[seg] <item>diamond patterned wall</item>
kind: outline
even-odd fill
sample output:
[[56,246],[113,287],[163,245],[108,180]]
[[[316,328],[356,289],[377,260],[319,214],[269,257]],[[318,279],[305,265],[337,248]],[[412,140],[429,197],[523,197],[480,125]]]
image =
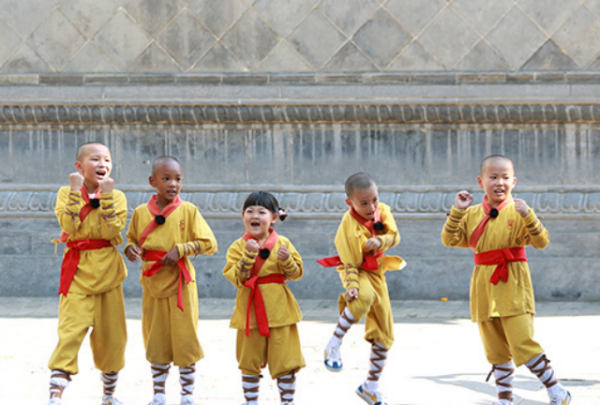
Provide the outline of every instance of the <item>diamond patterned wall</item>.
[[312,72],[502,71],[600,71],[600,0],[594,0],[324,0],[0,0],[0,73],[223,73],[269,72],[274,73]]

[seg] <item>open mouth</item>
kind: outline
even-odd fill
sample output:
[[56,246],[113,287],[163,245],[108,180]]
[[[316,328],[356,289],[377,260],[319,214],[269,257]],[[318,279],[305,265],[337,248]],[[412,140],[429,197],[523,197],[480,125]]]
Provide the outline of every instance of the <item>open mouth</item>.
[[251,227],[256,228],[260,228],[260,222],[256,221],[253,221],[250,223]]
[[104,178],[106,176],[107,172],[108,171],[100,169],[95,172],[97,176],[97,177],[102,178]]

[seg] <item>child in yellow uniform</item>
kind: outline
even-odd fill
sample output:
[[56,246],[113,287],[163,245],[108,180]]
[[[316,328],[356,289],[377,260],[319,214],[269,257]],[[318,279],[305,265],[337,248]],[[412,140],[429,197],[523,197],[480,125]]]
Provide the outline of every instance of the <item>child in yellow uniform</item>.
[[557,380],[542,348],[533,338],[533,316],[535,312],[534,294],[524,247],[530,245],[539,249],[545,248],[550,240],[548,232],[525,201],[511,197],[516,181],[512,160],[502,155],[492,155],[483,160],[477,180],[485,194],[483,203],[470,207],[473,200],[472,195],[464,190],[457,193],[454,205],[442,231],[442,242],[449,247],[470,247],[474,253],[475,267],[472,275],[470,291],[472,320],[478,324],[487,359],[492,365],[492,372],[495,376],[498,399],[497,405],[512,405],[512,381],[516,366],[524,364],[534,373],[547,388],[551,405],[569,405],[572,396]]
[[389,270],[399,270],[407,265],[400,257],[387,256],[383,253],[400,242],[400,235],[389,206],[379,201],[378,187],[369,174],[360,172],[350,176],[345,183],[346,202],[350,209],[344,214],[335,238],[335,245],[339,256],[318,260],[321,264],[327,267],[337,266],[342,283],[346,289],[346,293],[340,295],[338,303],[340,314],[339,322],[325,350],[325,365],[328,370],[336,372],[342,369],[340,350],[342,339],[352,324],[365,317],[365,339],[371,343],[370,367],[366,381],[357,388],[356,393],[370,405],[384,405],[382,394],[379,389],[379,380],[387,359],[387,353],[394,343],[393,326],[393,318],[385,274]]
[[203,254],[211,255],[217,251],[217,243],[212,231],[194,204],[180,200],[179,195],[183,180],[182,167],[174,157],[162,156],[154,161],[149,182],[158,192],[148,202],[137,207],[133,214],[127,235],[128,241],[124,251],[129,261],[143,260],[141,282],[143,289],[142,314],[142,327],[147,359],[151,364],[154,387],[154,395],[150,405],[166,405],[165,384],[171,363],[179,367],[181,390],[181,405],[194,405],[193,392],[195,380],[195,365],[204,355],[197,336],[198,314],[198,294],[195,282],[195,270],[188,256]]
[[122,243],[121,231],[124,229],[127,215],[127,205],[125,195],[114,188],[114,180],[109,177],[112,167],[111,153],[108,147],[97,141],[81,145],[78,149],[75,165],[77,171],[69,175],[70,187],[62,187],[58,192],[55,212],[62,230],[60,241],[66,244],[61,271],[58,336],[59,340],[48,365],[51,370],[49,405],[61,405],[62,394],[72,376],[78,373],[77,356],[84,338],[91,326],[90,342],[96,367],[101,370],[101,379],[104,385],[103,405],[122,405],[114,396],[118,373],[124,366],[124,352],[127,339],[123,293],[121,285],[127,274],[123,258],[115,247]]
[[302,316],[295,298],[285,282],[287,280],[299,280],[303,274],[302,259],[290,241],[271,228],[279,218],[284,219],[284,214],[274,196],[269,193],[259,191],[251,194],[244,202],[242,216],[246,231],[243,237],[235,241],[228,249],[226,266],[223,271],[224,276],[238,289],[235,307],[230,326],[237,330],[237,357],[242,375],[242,384],[246,405],[257,405],[260,375],[261,369],[268,364],[271,377],[277,380],[282,405],[293,405],[296,384],[295,373],[306,365],[301,350],[297,326]]

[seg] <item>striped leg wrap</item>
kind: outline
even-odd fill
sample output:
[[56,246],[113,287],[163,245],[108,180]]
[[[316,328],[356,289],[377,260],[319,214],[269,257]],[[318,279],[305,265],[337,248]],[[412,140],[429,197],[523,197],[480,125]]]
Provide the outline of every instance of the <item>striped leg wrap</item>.
[[180,367],[179,371],[180,375],[179,381],[181,386],[180,395],[192,395],[194,390],[195,376],[196,366],[197,365],[193,364],[187,367]]
[[526,365],[532,373],[536,375],[546,388],[550,388],[557,384],[557,380],[554,375],[554,371],[550,365],[549,366],[550,361],[545,357],[547,356],[543,353],[532,359],[526,363]]
[[377,391],[379,387],[379,379],[384,368],[386,364],[387,359],[388,349],[381,344],[377,342],[373,341],[370,356],[370,362],[367,380],[367,388],[374,391]]
[[154,394],[165,394],[165,384],[169,373],[170,365],[168,364],[152,364],[151,369],[153,381]]
[[71,381],[70,375],[66,372],[61,370],[51,370],[50,387],[50,398],[58,397],[56,398],[62,398],[62,394],[64,390],[68,385],[69,381]]
[[296,380],[295,373],[287,375],[277,378],[277,384],[282,404],[283,403],[293,403],[296,386]]
[[339,339],[340,343],[342,339],[355,321],[352,314],[346,306],[342,312],[339,319],[338,323],[334,332],[334,336]]
[[101,373],[101,380],[103,383],[104,396],[113,396],[115,391],[118,378],[118,372],[110,372],[108,373]]
[[495,379],[496,385],[498,398],[507,400],[511,402],[513,401],[512,390],[513,386],[512,383],[514,379],[515,365],[513,361],[511,361],[506,363],[497,365],[493,365],[492,369],[486,379],[487,383],[493,372]]
[[242,375],[242,383],[243,391],[246,402],[250,403],[258,400],[259,385],[260,379],[263,375]]

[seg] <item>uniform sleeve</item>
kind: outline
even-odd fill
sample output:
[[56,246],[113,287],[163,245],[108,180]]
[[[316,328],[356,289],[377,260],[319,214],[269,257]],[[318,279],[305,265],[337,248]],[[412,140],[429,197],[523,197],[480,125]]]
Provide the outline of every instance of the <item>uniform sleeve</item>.
[[342,220],[335,239],[335,243],[337,251],[343,265],[337,268],[342,273],[345,289],[354,288],[358,288],[359,284],[359,267],[362,263],[363,257],[361,242],[356,227],[352,227],[351,223],[348,219],[350,215],[346,214]]
[[287,241],[286,246],[290,254],[290,255],[286,261],[282,262],[278,260],[278,265],[281,271],[285,274],[287,279],[292,280],[296,280],[300,279],[303,275],[303,263],[301,257],[291,242]]
[[71,191],[69,187],[62,187],[57,194],[57,199],[55,208],[55,212],[60,226],[63,231],[69,234],[73,234],[79,229],[81,222],[79,215],[84,203],[80,191]]
[[532,245],[535,249],[543,249],[549,244],[550,240],[549,232],[543,225],[540,220],[535,213],[533,209],[530,208],[527,216],[523,218],[524,223],[526,232],[524,238],[524,244],[528,244]]
[[128,230],[126,234],[127,242],[123,252],[126,252],[129,246],[138,246],[139,238],[138,240],[140,234],[137,229],[137,225],[138,219],[137,221],[138,214],[136,209],[132,215]]
[[451,211],[447,219],[441,234],[442,242],[446,247],[468,247],[469,243],[466,228],[466,221],[463,221],[467,213],[467,210],[458,209],[453,205]]
[[211,255],[217,252],[217,241],[211,229],[197,209],[195,209],[192,220],[193,222],[191,240],[185,243],[181,243],[176,245],[179,253],[179,257],[188,256],[194,256],[200,254],[204,254]]
[[226,259],[226,264],[222,274],[237,288],[241,288],[248,279],[250,274],[250,271],[255,261],[258,254],[250,252],[245,249],[245,244],[242,244],[236,240],[230,247],[227,252]]
[[400,240],[400,235],[395,221],[390,209],[388,205],[383,205],[381,212],[381,220],[385,227],[385,233],[377,236],[377,237],[381,242],[381,246],[377,251],[384,252],[393,247],[399,244]]
[[112,193],[104,193],[100,194],[100,214],[101,220],[100,225],[101,237],[102,239],[111,240],[120,235],[126,224],[127,214],[127,203],[125,195],[121,192],[116,191]]

